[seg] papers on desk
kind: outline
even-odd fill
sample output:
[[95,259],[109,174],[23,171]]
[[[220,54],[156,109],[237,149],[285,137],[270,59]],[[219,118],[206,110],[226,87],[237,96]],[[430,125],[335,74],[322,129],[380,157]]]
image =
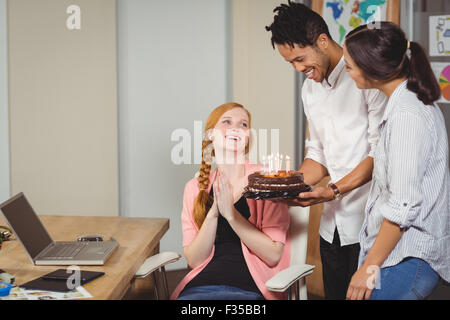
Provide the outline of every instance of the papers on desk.
[[17,287],[12,288],[10,292],[9,296],[4,297],[0,298],[0,300],[64,300],[83,299],[92,298],[92,295],[85,289],[81,285],[73,290],[68,292],[56,292],[37,290],[28,290],[23,288]]

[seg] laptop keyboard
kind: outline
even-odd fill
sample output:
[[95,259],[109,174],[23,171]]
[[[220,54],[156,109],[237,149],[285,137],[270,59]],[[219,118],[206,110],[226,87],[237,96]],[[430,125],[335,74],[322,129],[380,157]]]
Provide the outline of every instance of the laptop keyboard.
[[75,243],[55,244],[45,255],[44,259],[48,260],[49,259],[61,260],[64,259],[70,259],[76,256],[87,244],[86,242],[78,242],[80,243]]

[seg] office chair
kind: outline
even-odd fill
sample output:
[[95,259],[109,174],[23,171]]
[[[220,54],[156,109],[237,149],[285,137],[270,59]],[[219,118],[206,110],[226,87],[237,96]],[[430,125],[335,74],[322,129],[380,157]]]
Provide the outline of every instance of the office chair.
[[[313,272],[314,266],[305,264],[306,260],[308,233],[309,214],[310,208],[294,207],[289,207],[290,221],[290,226],[289,233],[291,244],[291,253],[290,266],[278,273],[266,282],[266,285],[269,290],[277,292],[284,292],[288,289],[288,300],[295,298],[299,300],[307,300],[307,291],[305,277]],[[157,276],[155,272],[158,271],[162,274],[162,279],[167,299],[170,295],[165,272],[165,265],[178,261],[182,256],[174,252],[163,252],[150,257],[146,260],[135,274],[135,278],[142,278],[152,274],[155,282],[155,291],[156,299],[159,300]]]
[[[294,207],[289,207],[290,221],[290,226],[289,233],[291,244],[291,249],[290,266],[278,273],[266,282],[266,286],[270,291],[279,292],[284,292],[288,289],[288,299],[307,300],[307,291],[305,277],[313,272],[314,266],[305,264],[306,260],[308,233],[308,228],[310,208]],[[159,300],[157,281],[155,271],[159,269],[162,274],[163,283],[165,288],[166,297],[168,298],[170,294],[168,288],[167,280],[165,272],[165,265],[178,261],[182,256],[174,252],[163,252],[150,257],[146,260],[136,273],[134,278],[143,278],[153,273],[156,299]],[[199,177],[199,172],[195,173],[194,177]]]
[[170,294],[169,292],[166,274],[165,271],[165,266],[168,264],[173,263],[177,261],[181,258],[180,254],[173,252],[161,252],[163,253],[156,254],[146,259],[134,276],[136,278],[142,278],[146,277],[150,274],[153,274],[155,293],[156,299],[159,300],[158,285],[156,271],[159,271],[160,274],[162,274],[162,279],[166,296],[165,299],[168,299]]
[[[305,264],[306,260],[308,233],[309,213],[311,208],[293,207],[289,207],[290,221],[290,226],[289,233],[291,244],[291,249],[290,266],[278,273],[266,282],[266,286],[270,291],[279,292],[284,292],[288,289],[288,300],[295,298],[299,300],[307,300],[307,291],[305,277],[313,272],[315,266]],[[155,295],[157,300],[159,300],[157,276],[155,272],[157,271],[161,274],[166,296],[167,299],[170,294],[169,292],[165,270],[166,265],[177,261],[181,258],[180,254],[173,252],[163,252],[152,256],[145,260],[145,261],[135,274],[135,278],[143,278],[153,273],[155,285]]]
[[308,233],[308,228],[310,208],[294,207],[289,207],[290,221],[290,227],[289,234],[291,242],[291,249],[290,266],[287,268],[279,272],[265,283],[269,291],[280,292],[284,292],[288,289],[288,299],[307,300],[307,291],[305,279],[306,276],[312,273],[315,266],[305,264],[306,260]]

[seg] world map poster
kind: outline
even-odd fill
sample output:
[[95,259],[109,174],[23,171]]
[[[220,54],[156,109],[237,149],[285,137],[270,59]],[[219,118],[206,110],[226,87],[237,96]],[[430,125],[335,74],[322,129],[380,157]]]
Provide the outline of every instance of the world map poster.
[[387,0],[325,0],[322,10],[322,16],[327,23],[333,40],[342,45],[348,33],[361,25],[369,24],[375,28],[377,21],[385,21],[386,19]]

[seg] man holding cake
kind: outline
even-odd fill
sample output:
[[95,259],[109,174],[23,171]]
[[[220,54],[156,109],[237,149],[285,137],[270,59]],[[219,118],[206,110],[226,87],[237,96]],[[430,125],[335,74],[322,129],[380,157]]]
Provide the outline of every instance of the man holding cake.
[[327,25],[321,16],[302,4],[290,2],[275,8],[274,22],[265,29],[272,33],[272,46],[277,48],[281,56],[299,72],[303,72],[307,76],[302,89],[302,97],[304,109],[309,125],[309,137],[306,141],[307,154],[298,171],[304,175],[304,182],[312,187],[317,184],[325,177],[330,175],[331,181],[328,187],[317,187],[311,192],[300,193],[296,199],[283,200],[292,206],[308,206],[319,203],[325,202],[320,225],[320,248],[323,267],[323,276],[326,299],[345,299],[348,286],[352,276],[357,269],[359,250],[359,235],[364,218],[364,209],[368,196],[373,167],[373,157],[379,137],[378,126],[382,117],[387,100],[386,96],[378,90],[360,90],[345,70],[345,64],[342,47],[332,40]]

